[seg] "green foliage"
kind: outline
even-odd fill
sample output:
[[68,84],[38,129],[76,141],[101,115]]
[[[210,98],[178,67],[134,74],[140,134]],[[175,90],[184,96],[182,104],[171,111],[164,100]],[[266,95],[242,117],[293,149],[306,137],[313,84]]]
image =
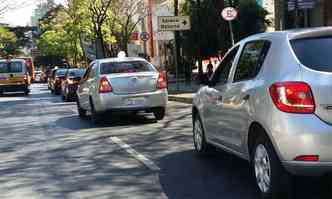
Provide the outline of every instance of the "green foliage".
[[0,49],[1,53],[0,56],[14,55],[18,53],[17,44],[16,46],[17,41],[17,37],[16,37],[15,33],[11,32],[7,29],[2,27],[0,27]]
[[[198,4],[198,0],[186,0],[182,7],[182,14],[191,16],[192,30],[185,32],[181,35],[182,45],[186,56],[196,59],[205,58],[218,55],[220,50],[224,54],[231,45],[231,42],[228,23],[222,19],[220,14],[225,5],[227,6],[229,1],[227,1],[220,3],[220,0],[212,0],[206,1],[200,0],[200,4]],[[266,30],[266,25],[270,23],[265,19],[268,12],[260,6],[259,6],[255,0],[235,0],[231,2],[239,11],[239,18],[233,21],[234,27],[235,39],[237,41],[247,36],[257,33],[262,32]]]
[[234,29],[237,41],[238,40],[240,40],[250,35],[266,31],[267,25],[269,25],[271,22],[266,19],[266,17],[269,13],[256,2],[256,0],[239,0],[239,19],[234,22],[235,26]]

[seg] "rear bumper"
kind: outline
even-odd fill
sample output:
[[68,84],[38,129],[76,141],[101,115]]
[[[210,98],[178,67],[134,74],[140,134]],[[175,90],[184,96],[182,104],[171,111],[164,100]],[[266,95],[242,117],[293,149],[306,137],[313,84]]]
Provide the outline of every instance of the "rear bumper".
[[330,173],[332,172],[332,162],[303,162],[287,161],[282,163],[284,167],[285,167],[287,171],[294,175],[305,176],[321,176],[325,174]]
[[[94,100],[95,106],[97,112],[105,112],[117,110],[124,110],[133,111],[148,110],[152,108],[161,107],[165,107],[167,106],[168,98],[168,94],[166,89],[162,90],[160,90],[153,92],[136,94],[126,95],[117,95],[113,93],[103,94],[96,95]],[[129,98],[135,98],[137,97],[141,98],[142,96],[145,100],[146,101],[142,104],[138,105],[127,105],[125,104],[125,100]]]
[[29,86],[26,84],[17,84],[15,85],[0,85],[0,91],[3,92],[12,92],[25,91],[29,89]]

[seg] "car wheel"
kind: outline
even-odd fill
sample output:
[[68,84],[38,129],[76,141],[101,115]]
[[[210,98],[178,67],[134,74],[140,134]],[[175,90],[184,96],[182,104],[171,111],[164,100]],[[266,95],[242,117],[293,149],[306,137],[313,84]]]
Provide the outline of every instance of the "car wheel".
[[101,120],[100,115],[95,109],[94,105],[91,99],[90,99],[91,115],[91,121],[92,119],[93,123],[98,124],[102,121],[99,120]]
[[27,89],[24,91],[24,93],[26,96],[29,95],[30,91],[31,90]]
[[202,123],[202,122],[199,116],[197,116],[194,118],[193,129],[193,139],[195,150],[199,155],[204,155],[209,153],[213,151],[214,147],[211,145],[207,143],[204,130]]
[[165,116],[166,112],[165,108],[159,108],[155,110],[154,109],[153,113],[157,121],[158,120],[163,120]]
[[283,168],[279,159],[269,139],[264,136],[260,136],[257,140],[255,145],[252,151],[251,158],[251,162],[257,187],[262,196],[262,198],[267,199],[278,198],[280,195],[289,193],[287,192],[291,184],[291,177],[289,173]]
[[82,117],[86,117],[86,110],[83,109],[80,105],[80,103],[78,99],[77,100],[77,106],[79,117],[84,118]]

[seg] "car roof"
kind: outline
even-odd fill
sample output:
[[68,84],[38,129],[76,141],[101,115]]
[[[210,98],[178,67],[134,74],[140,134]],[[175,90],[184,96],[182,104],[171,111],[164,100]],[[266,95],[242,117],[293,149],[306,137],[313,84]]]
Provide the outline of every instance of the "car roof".
[[117,62],[123,62],[138,61],[143,61],[147,62],[148,61],[143,58],[137,57],[125,57],[123,58],[111,58],[101,59],[95,60],[98,62],[102,64],[102,63]]
[[276,37],[281,37],[287,40],[301,39],[308,38],[317,37],[332,36],[332,27],[319,27],[315,28],[310,28],[294,29],[282,31],[269,32],[252,35],[241,41],[238,43],[244,42],[248,42],[248,41],[264,39]]

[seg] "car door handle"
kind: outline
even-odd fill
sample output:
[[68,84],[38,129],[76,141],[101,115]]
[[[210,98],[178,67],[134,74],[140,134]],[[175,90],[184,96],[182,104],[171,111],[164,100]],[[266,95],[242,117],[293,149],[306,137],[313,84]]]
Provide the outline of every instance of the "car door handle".
[[244,96],[243,99],[243,100],[248,101],[250,99],[250,95],[248,94]]

